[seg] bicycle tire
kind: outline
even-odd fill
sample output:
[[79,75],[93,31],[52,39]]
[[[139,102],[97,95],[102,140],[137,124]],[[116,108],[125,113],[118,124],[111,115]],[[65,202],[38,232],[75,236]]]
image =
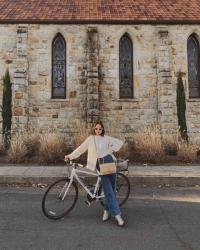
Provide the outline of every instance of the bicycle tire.
[[[63,178],[56,181],[49,186],[44,195],[42,201],[42,210],[45,216],[49,218],[50,219],[57,220],[62,218],[68,214],[74,207],[77,201],[78,197],[78,188],[76,182],[73,181],[70,187],[69,191],[66,195],[64,200],[61,199],[60,195],[64,195],[63,188],[66,184],[70,182],[70,178]],[[57,201],[57,205],[62,207],[65,201],[66,206],[68,201],[69,204],[69,198],[71,198],[70,204],[69,208],[65,208],[60,211],[59,211],[58,207],[54,206],[51,205],[51,202],[56,204]]]
[[[125,204],[129,197],[130,193],[130,184],[129,179],[125,175],[121,173],[117,173],[116,176],[117,174],[116,189],[116,197],[119,203],[120,208],[121,207]],[[125,187],[123,197],[119,198],[119,192],[122,186],[121,182],[123,182],[123,186]],[[98,194],[100,195],[102,190],[102,186],[101,184],[99,190]],[[100,199],[100,202],[103,207],[104,205],[104,200],[102,199]],[[119,180],[123,180],[123,181],[119,181]]]

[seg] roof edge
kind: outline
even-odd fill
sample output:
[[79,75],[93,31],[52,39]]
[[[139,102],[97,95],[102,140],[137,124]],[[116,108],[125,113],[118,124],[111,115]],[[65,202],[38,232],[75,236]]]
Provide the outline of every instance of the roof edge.
[[168,24],[172,25],[183,24],[200,24],[200,19],[194,20],[98,20],[71,20],[51,20],[31,19],[19,19],[15,20],[11,19],[1,19],[0,22],[0,24],[64,24],[69,24],[73,25],[82,24],[115,24],[119,25],[126,24],[126,25],[133,24],[155,24],[153,25],[162,24]]

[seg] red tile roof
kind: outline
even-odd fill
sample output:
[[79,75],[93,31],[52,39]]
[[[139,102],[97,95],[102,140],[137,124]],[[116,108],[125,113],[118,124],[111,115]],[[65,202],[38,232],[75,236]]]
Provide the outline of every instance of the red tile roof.
[[96,23],[171,23],[200,23],[200,0],[0,0],[0,23],[29,23]]

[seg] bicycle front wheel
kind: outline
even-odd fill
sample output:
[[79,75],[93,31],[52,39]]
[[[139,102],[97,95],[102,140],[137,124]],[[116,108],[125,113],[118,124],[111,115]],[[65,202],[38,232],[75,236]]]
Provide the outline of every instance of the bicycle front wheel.
[[[124,205],[126,201],[127,201],[130,194],[130,183],[128,179],[125,175],[121,173],[117,173],[116,176],[116,197],[118,201],[120,207]],[[100,200],[101,205],[103,205],[104,207],[105,199],[106,198],[104,198]],[[99,195],[103,194],[102,193],[102,184],[99,189]]]
[[46,216],[51,219],[57,220],[62,218],[66,215],[72,210],[76,203],[78,196],[78,189],[77,184],[73,181],[69,187],[70,182],[70,178],[64,178],[58,180],[50,185],[46,191],[43,198],[42,203],[42,210],[45,216]]

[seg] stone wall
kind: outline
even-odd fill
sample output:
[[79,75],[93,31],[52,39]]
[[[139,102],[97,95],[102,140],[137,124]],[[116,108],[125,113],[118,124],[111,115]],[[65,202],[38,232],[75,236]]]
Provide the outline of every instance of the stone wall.
[[[13,131],[30,127],[37,127],[43,129],[54,128],[65,133],[78,133],[78,126],[85,123],[89,126],[99,118],[103,121],[108,132],[113,135],[122,134],[122,137],[129,136],[134,132],[150,123],[160,123],[163,131],[172,131],[177,129],[176,104],[176,90],[177,74],[179,70],[184,73],[184,81],[187,99],[187,122],[189,133],[193,134],[200,132],[200,125],[199,121],[200,115],[200,100],[189,100],[188,95],[187,64],[187,39],[191,33],[196,32],[200,37],[200,25],[194,25],[91,25],[42,25],[38,24],[20,25],[0,25],[0,95],[2,99],[2,78],[7,68],[9,68],[13,84]],[[67,47],[67,98],[63,100],[51,99],[51,80],[52,40],[59,31],[65,37]],[[134,98],[126,100],[119,99],[119,40],[126,31],[133,41]]]
[[177,77],[177,72],[180,70],[183,74],[183,80],[186,92],[186,116],[188,132],[189,136],[192,137],[196,138],[197,134],[199,135],[200,133],[200,99],[189,99],[188,76],[187,52],[187,40],[189,36],[193,33],[195,33],[200,43],[200,25],[176,25],[178,26],[173,26],[169,27],[170,40],[170,44],[172,69],[173,69],[172,74],[172,78],[174,85],[174,92],[175,92]]

